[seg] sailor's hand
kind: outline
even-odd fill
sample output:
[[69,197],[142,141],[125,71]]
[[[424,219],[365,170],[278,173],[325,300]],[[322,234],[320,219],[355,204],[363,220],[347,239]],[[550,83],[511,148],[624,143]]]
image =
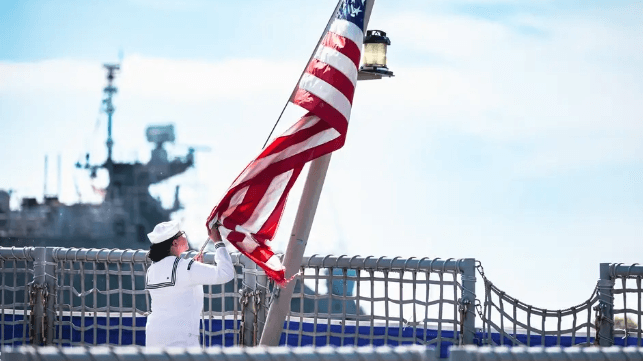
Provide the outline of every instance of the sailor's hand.
[[197,262],[201,262],[202,264],[203,260],[203,253],[200,253],[196,255],[193,259]]
[[219,224],[218,223],[210,230],[209,235],[210,239],[215,243],[223,241],[220,233],[218,229]]

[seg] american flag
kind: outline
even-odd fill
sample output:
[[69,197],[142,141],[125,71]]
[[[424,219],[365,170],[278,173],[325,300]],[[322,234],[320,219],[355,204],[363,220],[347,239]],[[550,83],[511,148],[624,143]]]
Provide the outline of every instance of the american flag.
[[363,38],[365,0],[344,0],[316,52],[306,69],[290,101],[309,111],[281,136],[274,139],[244,170],[237,178],[208,218],[206,225],[210,230],[218,221],[222,225],[219,229],[223,237],[266,271],[267,275],[282,285],[285,281],[284,267],[271,250],[270,243],[276,232],[289,192],[300,173],[305,163],[341,148],[345,140],[357,78]]

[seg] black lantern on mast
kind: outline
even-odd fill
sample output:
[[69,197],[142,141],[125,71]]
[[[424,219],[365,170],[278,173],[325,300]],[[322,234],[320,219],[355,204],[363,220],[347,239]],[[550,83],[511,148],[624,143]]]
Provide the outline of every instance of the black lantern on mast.
[[391,43],[385,32],[380,30],[368,30],[363,42],[363,52],[362,65],[360,68],[360,73],[362,73],[363,77],[367,76],[372,79],[379,78],[386,76],[388,77],[393,76],[393,72],[390,71],[387,66],[387,48]]

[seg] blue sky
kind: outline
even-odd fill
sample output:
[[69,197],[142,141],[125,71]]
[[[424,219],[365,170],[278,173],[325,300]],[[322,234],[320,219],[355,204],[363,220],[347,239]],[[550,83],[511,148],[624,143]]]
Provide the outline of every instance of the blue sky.
[[[377,0],[369,28],[385,30],[390,35],[389,64],[396,78],[358,84],[346,146],[334,155],[306,253],[369,254],[380,256],[474,257],[482,261],[490,279],[516,298],[550,309],[578,304],[589,296],[597,279],[599,262],[640,262],[643,249],[643,86],[643,45],[642,4],[623,1],[553,1],[471,0],[400,1]],[[114,119],[115,157],[120,160],[148,160],[150,147],[144,140],[145,125],[175,123],[178,144],[169,150],[180,156],[190,144],[211,146],[212,152],[197,154],[197,168],[152,190],[170,206],[174,184],[179,184],[186,209],[177,215],[191,234],[200,234],[210,209],[249,160],[256,156],[304,66],[334,6],[334,1],[123,1],[4,1],[0,3],[0,159],[3,166],[0,188],[15,190],[17,196],[42,196],[43,158],[48,153],[52,170],[58,153],[63,157],[62,201],[76,203],[74,181],[81,187],[84,199],[96,200],[83,173],[72,168],[79,156],[90,150],[96,163],[104,159],[105,116],[99,112],[104,75],[101,63],[123,59]],[[294,189],[274,246],[284,251],[302,184]],[[299,114],[291,105],[276,132],[283,131]],[[56,187],[53,171],[49,177],[52,190]]]

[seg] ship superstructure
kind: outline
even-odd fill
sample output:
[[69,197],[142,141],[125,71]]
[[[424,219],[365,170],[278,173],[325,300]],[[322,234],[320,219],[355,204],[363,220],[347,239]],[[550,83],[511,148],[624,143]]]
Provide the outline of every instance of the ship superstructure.
[[92,165],[89,161],[89,153],[85,158],[85,164],[76,163],[76,167],[88,170],[90,177],[95,178],[99,169],[105,169],[109,176],[109,185],[103,190],[98,190],[104,194],[104,200],[101,204],[79,203],[68,205],[61,203],[57,196],[44,195],[42,203],[35,198],[23,198],[20,202],[20,208],[16,210],[10,209],[11,193],[0,189],[0,246],[42,246],[116,248],[146,248],[148,244],[146,236],[157,223],[169,220],[171,213],[180,209],[181,205],[178,197],[179,187],[175,190],[174,205],[170,208],[164,208],[159,199],[153,197],[149,192],[150,185],[155,184],[182,173],[194,165],[194,149],[190,148],[183,157],[169,158],[163,144],[175,141],[174,125],[149,126],[146,131],[147,140],[155,145],[149,161],[145,164],[138,162],[131,163],[114,161],[112,154],[114,143],[112,139],[112,118],[115,111],[113,97],[118,91],[113,81],[121,67],[117,64],[104,64],[107,71],[107,85],[104,89],[104,111],[107,115],[107,158],[102,164]]

